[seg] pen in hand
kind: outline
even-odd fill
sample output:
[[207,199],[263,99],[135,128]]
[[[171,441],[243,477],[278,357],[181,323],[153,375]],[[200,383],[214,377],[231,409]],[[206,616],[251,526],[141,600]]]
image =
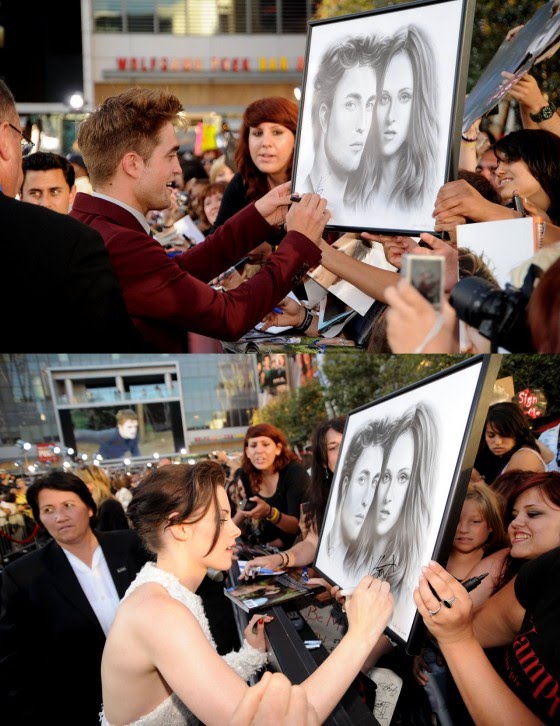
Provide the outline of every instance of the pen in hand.
[[[462,583],[461,583],[468,593],[473,590],[480,585],[483,580],[487,577],[489,573],[486,573],[470,578]],[[345,597],[350,597],[354,592],[356,588],[347,588],[339,591],[338,595]],[[439,599],[440,599],[436,592],[430,587],[434,595]]]
[[487,577],[489,573],[488,572],[477,576],[473,577],[461,583],[465,589],[469,592],[473,590],[480,585],[483,579]]

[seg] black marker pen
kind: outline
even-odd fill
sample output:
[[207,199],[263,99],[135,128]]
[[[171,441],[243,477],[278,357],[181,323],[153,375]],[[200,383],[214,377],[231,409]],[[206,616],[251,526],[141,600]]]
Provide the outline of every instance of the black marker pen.
[[463,587],[469,592],[473,590],[480,585],[483,579],[487,577],[489,573],[485,573],[478,576],[472,577],[462,583]]

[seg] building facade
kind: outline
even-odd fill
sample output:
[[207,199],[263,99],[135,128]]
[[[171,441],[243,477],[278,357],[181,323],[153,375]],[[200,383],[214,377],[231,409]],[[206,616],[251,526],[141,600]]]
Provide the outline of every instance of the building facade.
[[116,411],[131,408],[138,414],[142,456],[165,455],[180,452],[196,453],[215,449],[239,449],[254,410],[259,407],[259,382],[255,356],[239,355],[217,356],[210,355],[92,354],[1,354],[0,362],[0,468],[10,468],[17,464],[24,467],[61,458],[71,449],[74,456],[86,453],[89,459],[94,458],[101,432],[113,427]]

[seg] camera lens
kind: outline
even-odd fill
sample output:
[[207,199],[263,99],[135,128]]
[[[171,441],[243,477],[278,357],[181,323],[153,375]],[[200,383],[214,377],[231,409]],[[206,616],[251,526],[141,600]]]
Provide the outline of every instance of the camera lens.
[[449,301],[460,319],[469,325],[478,329],[484,320],[498,318],[502,315],[503,305],[503,291],[491,283],[479,277],[468,277],[457,282],[451,291]]

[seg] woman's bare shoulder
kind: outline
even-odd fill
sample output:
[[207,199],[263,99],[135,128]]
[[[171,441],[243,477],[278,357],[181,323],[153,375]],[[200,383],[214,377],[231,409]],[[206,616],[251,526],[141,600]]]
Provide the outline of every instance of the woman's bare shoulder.
[[521,469],[530,471],[541,472],[545,471],[546,467],[542,458],[538,452],[530,448],[523,448],[515,452],[508,463],[508,469]]
[[480,562],[475,565],[469,573],[468,577],[476,576],[491,570],[493,571],[500,570],[506,558],[509,554],[511,548],[507,547],[497,551],[481,559]]

